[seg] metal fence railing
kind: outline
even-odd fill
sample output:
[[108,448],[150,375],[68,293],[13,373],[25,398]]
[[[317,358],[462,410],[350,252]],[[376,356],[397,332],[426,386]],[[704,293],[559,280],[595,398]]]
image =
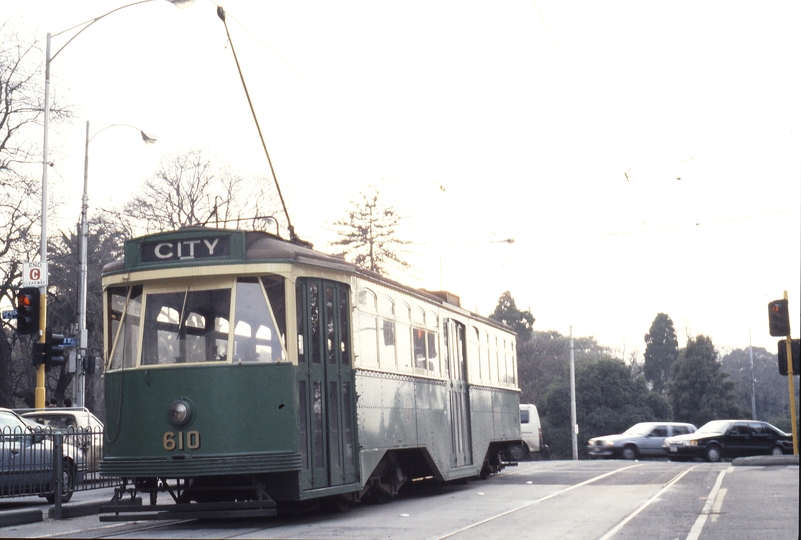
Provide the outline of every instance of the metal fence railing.
[[100,477],[99,464],[103,456],[103,444],[104,434],[102,428],[75,428],[59,429],[51,427],[8,428],[0,426],[0,498],[11,497],[41,496],[56,505],[56,517],[60,516],[60,505],[69,500],[74,492],[116,486],[120,484],[119,478]]

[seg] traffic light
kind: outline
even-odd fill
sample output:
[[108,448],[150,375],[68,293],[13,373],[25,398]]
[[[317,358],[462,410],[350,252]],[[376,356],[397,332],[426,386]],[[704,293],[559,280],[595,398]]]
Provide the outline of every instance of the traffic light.
[[96,366],[95,357],[87,355],[83,357],[82,364],[83,371],[87,374],[94,374],[96,370]]
[[[801,340],[797,339],[793,339],[791,343],[792,366],[794,375],[798,375],[801,371]],[[788,374],[787,365],[788,367],[786,340],[780,340],[778,343],[778,365],[780,374],[785,376]]]
[[769,316],[769,320],[770,336],[790,336],[790,330],[788,300],[786,299],[772,301],[768,304]]
[[17,333],[20,335],[34,335],[38,334],[39,328],[40,304],[40,293],[38,288],[28,287],[30,288],[20,288],[16,296],[17,320]]
[[64,337],[62,334],[53,334],[50,330],[46,330],[46,339],[44,343],[38,343],[34,344],[33,364],[36,368],[43,363],[48,370],[53,366],[58,365],[62,365],[66,362],[64,356],[65,350],[63,345]]

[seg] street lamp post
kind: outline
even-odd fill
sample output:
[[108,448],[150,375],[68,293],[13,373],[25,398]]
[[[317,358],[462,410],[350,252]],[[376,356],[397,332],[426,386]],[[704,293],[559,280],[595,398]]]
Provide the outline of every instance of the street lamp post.
[[83,189],[80,228],[80,269],[79,292],[79,348],[75,406],[84,408],[85,392],[85,370],[83,366],[83,359],[87,356],[88,348],[88,338],[86,321],[87,309],[88,274],[88,252],[87,248],[88,228],[88,182],[89,160],[89,143],[98,135],[107,129],[114,127],[127,127],[139,131],[143,141],[147,144],[153,144],[157,141],[156,137],[128,124],[111,124],[104,127],[90,137],[90,122],[86,121],[85,155]]
[[[58,33],[54,36],[82,27],[51,57],[51,34],[47,33],[46,42],[45,75],[45,89],[43,119],[43,153],[41,234],[40,243],[40,258],[45,284],[40,287],[40,300],[39,343],[45,343],[46,339],[47,287],[47,207],[48,200],[47,189],[47,171],[50,164],[48,158],[49,111],[50,68],[52,60],[74,39],[93,24],[107,16],[122,9],[155,0],[142,0],[124,5]],[[34,398],[36,408],[43,408],[45,404],[45,366],[41,363],[37,369],[35,393]],[[189,7],[195,0],[166,0],[181,9]]]

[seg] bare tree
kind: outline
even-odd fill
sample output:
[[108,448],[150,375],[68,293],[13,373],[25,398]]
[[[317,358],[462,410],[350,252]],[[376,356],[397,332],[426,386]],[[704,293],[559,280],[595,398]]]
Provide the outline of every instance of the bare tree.
[[124,228],[132,232],[142,227],[147,233],[176,229],[185,226],[211,223],[238,228],[267,229],[279,222],[271,215],[276,207],[275,196],[268,191],[267,183],[261,181],[249,182],[202,151],[193,150],[185,154],[166,156],[152,178],[146,181],[142,190],[130,201],[124,205]]
[[[7,22],[0,25],[0,298],[10,304],[18,281],[21,276],[21,261],[35,260],[39,245],[38,228],[41,212],[41,193],[37,175],[41,170],[40,122],[43,118],[43,92],[41,86],[41,52],[34,43],[27,43]],[[0,406],[17,406],[17,400],[26,398],[29,391],[32,397],[34,372],[29,361],[30,338],[19,339],[8,319],[0,321]],[[51,106],[51,117],[55,122],[69,116],[69,111],[56,106]]]
[[388,273],[389,267],[394,266],[402,270],[408,268],[409,264],[400,257],[405,253],[404,247],[412,242],[399,239],[396,234],[401,217],[392,206],[386,206],[379,201],[379,194],[375,186],[369,186],[366,190],[360,193],[361,201],[351,201],[351,208],[347,213],[347,218],[333,223],[340,238],[332,244],[346,248],[339,255],[349,257],[355,265],[380,273]]

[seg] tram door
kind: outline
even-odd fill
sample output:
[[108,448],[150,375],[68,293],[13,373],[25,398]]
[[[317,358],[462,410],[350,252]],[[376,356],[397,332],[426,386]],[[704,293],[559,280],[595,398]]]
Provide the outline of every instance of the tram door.
[[355,446],[355,393],[351,363],[351,342],[349,286],[326,279],[298,279],[296,286],[298,327],[298,356],[299,440],[302,462],[301,489],[314,489],[358,481]]
[[451,426],[452,450],[451,466],[456,467],[472,464],[469,397],[466,373],[466,356],[465,325],[451,319],[445,319],[445,333],[448,353],[449,385],[449,402]]

